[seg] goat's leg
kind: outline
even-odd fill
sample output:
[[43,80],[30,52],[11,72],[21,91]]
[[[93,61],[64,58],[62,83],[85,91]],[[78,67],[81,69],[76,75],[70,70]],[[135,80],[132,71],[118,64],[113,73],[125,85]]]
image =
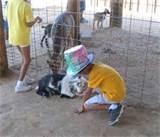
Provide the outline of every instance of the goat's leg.
[[99,26],[99,19],[97,22],[97,29],[101,28]]
[[101,27],[100,27],[102,30],[103,26],[103,21],[101,21]]
[[95,30],[95,20],[93,20],[93,30]]
[[45,40],[45,44],[47,48],[49,48],[48,41],[48,37],[46,37]]
[[45,34],[42,38],[40,44],[42,48],[43,46],[43,42],[46,36]]

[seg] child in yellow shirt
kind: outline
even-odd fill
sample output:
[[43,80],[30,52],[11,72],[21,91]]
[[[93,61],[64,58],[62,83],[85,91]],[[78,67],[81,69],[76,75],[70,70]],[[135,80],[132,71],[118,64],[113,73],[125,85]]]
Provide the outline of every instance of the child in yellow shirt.
[[30,42],[31,44],[30,38],[31,32],[31,28],[34,24],[38,22],[39,23],[43,20],[38,16],[35,18],[33,18],[33,15],[30,3],[30,0],[10,0],[8,1],[7,12],[7,18],[9,30],[9,44],[14,46],[18,48],[22,57],[22,62],[19,77],[17,83],[15,87],[15,92],[17,93],[21,93],[32,90],[32,86],[28,85],[25,79],[26,74],[31,61],[30,52]]
[[[79,45],[79,46],[74,47],[65,51],[64,54],[65,59],[68,67],[67,70],[67,74],[72,75],[78,75],[78,74],[87,76],[88,78],[88,87],[86,91],[84,92],[83,101],[81,107],[74,112],[79,113],[80,113],[91,110],[104,110],[108,109],[108,113],[109,112],[111,117],[110,118],[109,125],[113,125],[118,122],[121,115],[123,111],[123,107],[125,107],[120,103],[125,99],[126,95],[126,89],[124,80],[116,70],[110,66],[103,64],[96,64],[92,63],[94,59],[94,54],[92,53],[88,54],[86,49],[83,45]],[[99,89],[100,94],[99,94],[95,96],[91,97],[92,91],[95,89]]]

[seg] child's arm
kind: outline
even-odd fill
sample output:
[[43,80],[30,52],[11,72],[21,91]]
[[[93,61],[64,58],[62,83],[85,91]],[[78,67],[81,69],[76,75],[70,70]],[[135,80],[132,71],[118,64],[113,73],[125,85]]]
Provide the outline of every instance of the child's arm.
[[31,22],[26,22],[26,24],[28,27],[32,27],[36,22],[41,23],[42,21],[42,19],[38,16]]
[[81,107],[77,109],[76,108],[74,112],[79,114],[86,111],[86,110],[84,106],[85,101],[88,100],[92,93],[93,88],[92,90],[92,88],[87,88],[86,92],[85,90],[84,93],[83,98],[83,102],[81,106],[79,106]]
[[88,87],[86,90],[85,92],[84,90],[83,101],[83,105],[87,99],[88,100],[92,93],[92,91],[93,89]]

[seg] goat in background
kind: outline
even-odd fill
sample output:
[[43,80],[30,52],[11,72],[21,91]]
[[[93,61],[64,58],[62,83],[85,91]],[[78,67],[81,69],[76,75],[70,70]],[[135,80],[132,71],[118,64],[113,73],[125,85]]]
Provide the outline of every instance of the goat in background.
[[[104,12],[98,12],[94,14],[93,25],[93,31],[95,28],[95,23],[97,20],[97,29],[102,28],[103,28],[103,21],[104,21],[107,14],[111,14],[110,13],[108,9],[105,9]],[[100,24],[101,22],[101,26]]]

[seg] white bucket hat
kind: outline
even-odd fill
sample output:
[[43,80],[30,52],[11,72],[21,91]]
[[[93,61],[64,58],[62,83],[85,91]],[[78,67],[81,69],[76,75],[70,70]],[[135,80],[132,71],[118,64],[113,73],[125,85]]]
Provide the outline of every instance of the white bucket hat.
[[89,64],[93,62],[94,58],[94,53],[88,53],[87,50],[84,45],[79,45],[77,46],[76,46],[67,50],[64,52],[64,56],[66,63],[68,67],[67,68],[67,74],[72,75],[76,75],[82,70]]

